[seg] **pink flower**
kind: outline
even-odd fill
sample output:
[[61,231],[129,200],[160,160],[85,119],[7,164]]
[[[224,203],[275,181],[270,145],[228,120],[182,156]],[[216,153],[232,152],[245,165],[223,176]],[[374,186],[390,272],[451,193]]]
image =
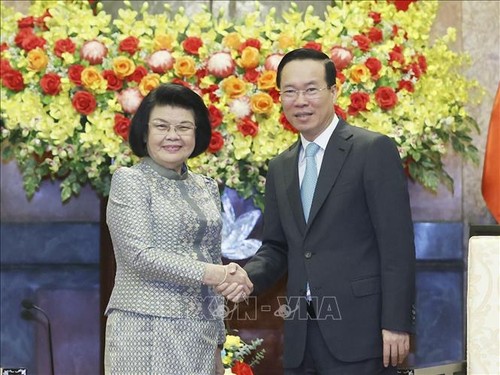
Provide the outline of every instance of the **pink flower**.
[[134,114],[137,110],[139,106],[143,99],[143,97],[137,87],[130,87],[120,92],[117,96],[118,101],[122,107],[124,112]]
[[97,64],[101,64],[108,51],[107,50],[106,46],[102,43],[93,39],[92,41],[88,41],[84,43],[81,49],[80,54],[82,58],[86,60],[93,65]]
[[336,69],[340,71],[341,70],[348,66],[351,62],[353,58],[353,55],[351,51],[345,48],[338,46],[336,46],[331,49],[331,59],[334,63]]
[[268,56],[265,61],[265,68],[266,70],[277,71],[278,66],[283,56],[283,54],[273,54],[269,56]]
[[159,50],[150,55],[147,62],[151,70],[155,73],[162,74],[169,70],[173,67],[174,63],[174,59],[170,52],[166,50]]
[[210,56],[207,63],[207,69],[209,73],[219,78],[224,78],[230,76],[234,72],[235,66],[234,61],[229,53],[225,52],[217,52]]

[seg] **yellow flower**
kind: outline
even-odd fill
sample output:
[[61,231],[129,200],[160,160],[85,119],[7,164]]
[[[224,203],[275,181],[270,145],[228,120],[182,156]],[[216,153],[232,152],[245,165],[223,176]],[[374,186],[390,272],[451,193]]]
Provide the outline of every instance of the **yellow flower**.
[[136,67],[134,62],[130,59],[124,56],[119,56],[113,60],[113,70],[117,76],[118,78],[122,79],[134,73]]
[[251,107],[253,112],[257,114],[269,114],[271,111],[274,105],[273,99],[272,98],[269,94],[261,92],[256,94],[252,96],[250,101],[251,103]]
[[235,32],[231,32],[224,37],[223,42],[224,45],[237,51],[242,43],[241,38],[239,34]]
[[238,98],[244,96],[246,92],[246,85],[244,81],[234,76],[230,76],[222,81],[221,86],[223,90],[227,93],[230,98]]
[[154,51],[162,50],[164,49],[168,50],[172,50],[173,46],[173,43],[175,39],[172,35],[170,35],[159,33],[154,38],[154,42],[153,47]]
[[47,67],[48,63],[48,57],[44,51],[40,48],[38,47],[28,52],[27,59],[28,57],[28,69],[32,71],[39,72],[43,70]]
[[139,90],[143,96],[145,96],[152,90],[158,86],[159,86],[160,82],[160,75],[155,73],[152,73],[147,75],[143,77],[139,85]]
[[243,49],[239,63],[240,66],[246,69],[250,69],[255,68],[258,66],[259,62],[260,54],[258,49],[254,47],[250,46],[248,46]]
[[261,90],[269,90],[275,88],[276,88],[276,72],[274,71],[264,71],[260,76],[257,83],[257,87]]
[[174,69],[177,76],[182,77],[186,77],[188,78],[193,76],[196,72],[196,68],[194,59],[190,56],[182,56],[177,59],[176,60],[174,64]]
[[92,90],[98,91],[107,88],[107,82],[102,76],[96,68],[92,67],[87,67],[82,71],[81,75],[81,79],[84,86]]
[[363,64],[359,64],[352,67],[350,71],[350,77],[353,82],[357,83],[366,82],[370,77],[370,72],[368,68]]

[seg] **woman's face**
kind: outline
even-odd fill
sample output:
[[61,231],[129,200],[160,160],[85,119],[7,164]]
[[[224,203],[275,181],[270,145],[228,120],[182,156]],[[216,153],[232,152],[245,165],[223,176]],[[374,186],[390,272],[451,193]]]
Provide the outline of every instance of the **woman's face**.
[[166,105],[154,107],[151,112],[148,126],[147,145],[149,156],[158,164],[180,173],[182,166],[187,160],[193,151],[195,146],[195,135],[196,129],[195,124],[194,113],[192,110]]

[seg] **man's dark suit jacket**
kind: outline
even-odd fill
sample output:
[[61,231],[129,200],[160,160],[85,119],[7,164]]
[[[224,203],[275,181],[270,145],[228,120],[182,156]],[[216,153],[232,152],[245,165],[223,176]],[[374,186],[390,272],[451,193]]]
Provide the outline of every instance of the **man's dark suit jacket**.
[[396,146],[389,137],[350,125],[341,119],[330,139],[324,154],[308,223],[304,219],[301,203],[298,170],[298,158],[301,145],[299,141],[270,162],[266,181],[263,242],[258,252],[245,266],[257,295],[269,288],[288,271],[287,288],[287,303],[284,334],[284,368],[299,367],[303,357],[307,325],[305,291],[308,281],[313,296],[320,329],[331,353],[339,360],[349,362],[381,357],[383,347],[381,329],[413,332],[412,305],[414,301],[415,257],[413,229],[406,178]]

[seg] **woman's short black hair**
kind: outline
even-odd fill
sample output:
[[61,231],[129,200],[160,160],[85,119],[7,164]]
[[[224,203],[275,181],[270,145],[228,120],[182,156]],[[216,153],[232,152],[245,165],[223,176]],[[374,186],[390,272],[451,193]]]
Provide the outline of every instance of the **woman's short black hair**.
[[281,82],[281,77],[282,71],[286,64],[292,61],[297,60],[313,60],[323,62],[325,67],[325,79],[328,89],[336,84],[336,69],[334,64],[332,60],[325,53],[313,49],[305,48],[299,48],[289,52],[284,55],[279,64],[277,70],[277,77],[276,79],[277,87],[280,88]]
[[194,91],[180,84],[167,83],[161,85],[150,91],[142,101],[132,119],[129,134],[129,144],[134,154],[140,157],[149,156],[147,149],[147,138],[149,127],[149,121],[152,110],[155,106],[171,106],[194,111],[195,124],[196,128],[195,135],[195,147],[189,158],[196,157],[206,150],[210,142],[211,136],[211,127],[208,110],[201,97]]

